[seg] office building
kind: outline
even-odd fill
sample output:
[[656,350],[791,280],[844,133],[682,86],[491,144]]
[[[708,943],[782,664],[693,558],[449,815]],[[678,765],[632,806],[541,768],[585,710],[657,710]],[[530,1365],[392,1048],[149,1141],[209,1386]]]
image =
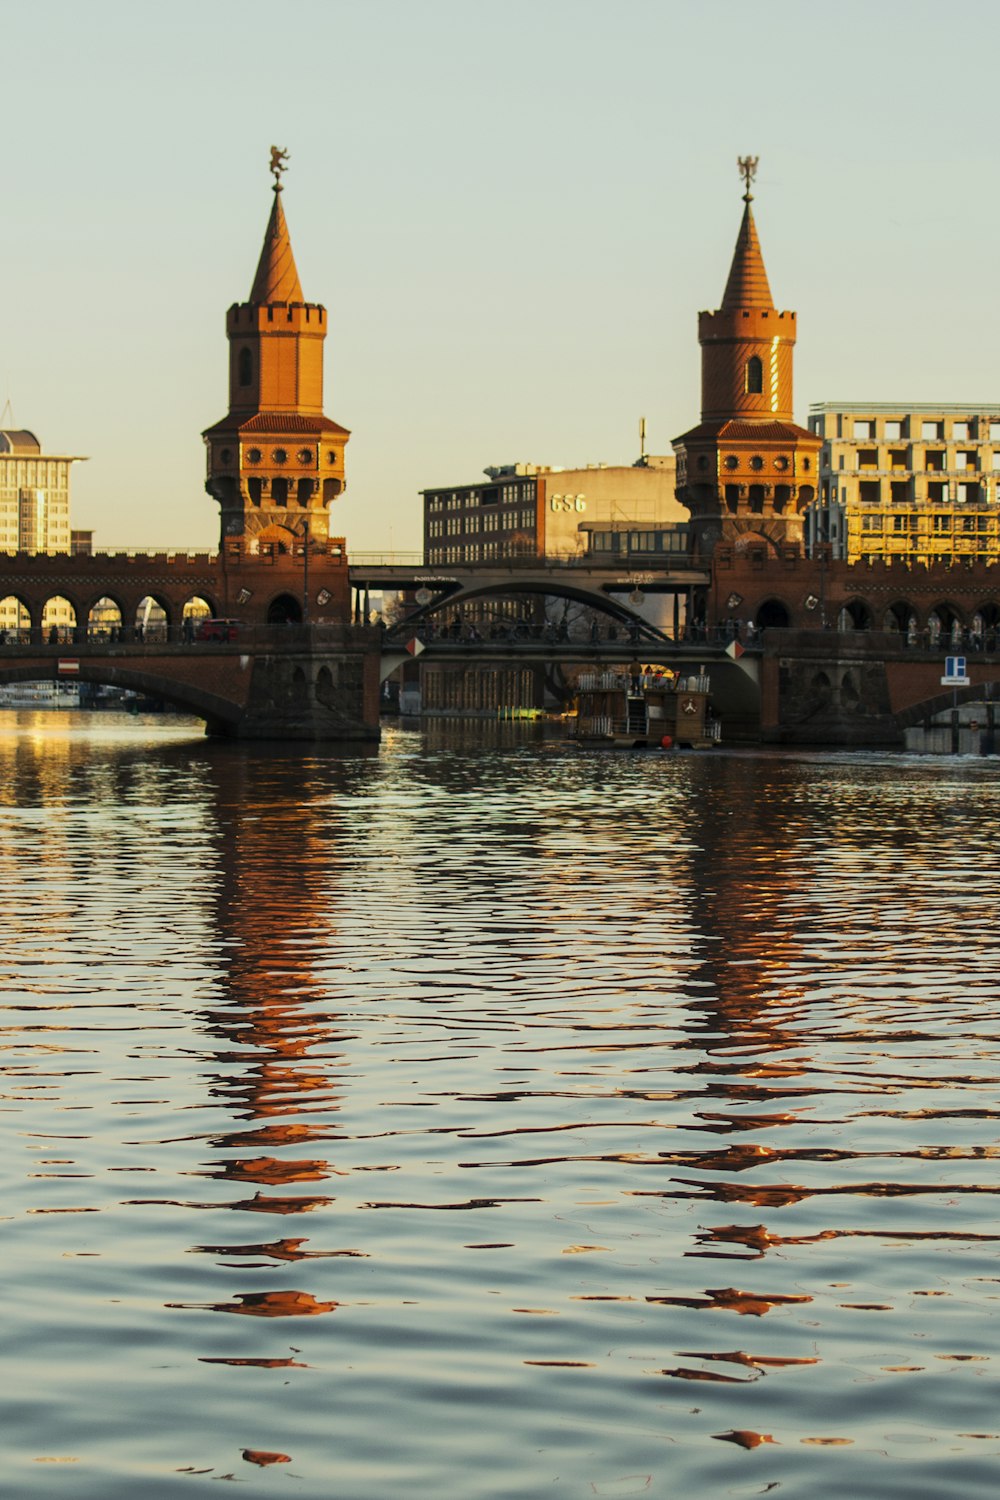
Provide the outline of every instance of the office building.
[[809,518],[806,543],[828,542],[833,556],[851,562],[874,558],[896,558],[908,564],[1000,560],[1000,506],[997,499],[1000,476],[1000,403],[937,404],[822,402],[810,406],[809,427],[821,441],[818,499]]
[[424,490],[424,557],[429,565],[444,566],[521,559],[560,559],[641,555],[647,558],[686,549],[685,511],[676,499],[674,458],[649,456],[632,465],[590,465],[578,468],[556,468],[520,463],[484,469],[485,482]]

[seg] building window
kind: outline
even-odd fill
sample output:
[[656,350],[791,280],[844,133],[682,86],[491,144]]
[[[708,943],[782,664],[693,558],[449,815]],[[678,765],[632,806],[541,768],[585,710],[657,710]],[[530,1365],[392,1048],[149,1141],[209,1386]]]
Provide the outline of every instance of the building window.
[[969,440],[970,432],[970,425],[968,421],[961,421],[957,420],[953,422],[953,440],[957,442],[965,442]]
[[921,428],[921,435],[924,440],[939,441],[944,439],[943,423],[938,421],[923,421]]
[[745,387],[747,393],[756,394],[763,393],[763,369],[761,359],[756,356],[751,356],[746,365],[745,379],[746,383]]
[[855,440],[871,440],[874,436],[874,423],[868,419],[856,419],[853,423],[853,436]]
[[248,347],[242,347],[239,353],[238,362],[238,375],[239,385],[244,387],[250,385],[252,381],[252,353]]

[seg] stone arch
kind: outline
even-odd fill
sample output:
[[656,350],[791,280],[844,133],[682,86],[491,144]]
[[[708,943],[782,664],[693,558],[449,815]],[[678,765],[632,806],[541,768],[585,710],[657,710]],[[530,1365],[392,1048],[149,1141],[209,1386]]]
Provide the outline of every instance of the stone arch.
[[74,641],[77,625],[77,616],[73,603],[64,595],[53,595],[46,600],[41,612],[40,623],[42,640],[51,644],[68,643]]
[[841,707],[849,712],[857,711],[860,701],[860,694],[852,671],[848,670],[843,673],[841,681],[839,694]]
[[757,609],[755,617],[755,623],[758,629],[778,628],[785,629],[789,627],[791,618],[789,608],[780,600],[772,598],[762,602]]
[[323,664],[317,674],[315,690],[317,701],[324,706],[330,708],[334,707],[334,692],[335,686],[332,672],[328,665]]
[[912,607],[906,600],[898,600],[887,607],[883,616],[882,627],[884,631],[905,634],[909,634],[912,622],[914,631],[916,627],[916,618]]
[[833,692],[833,686],[831,680],[826,671],[820,670],[813,675],[809,685],[809,695],[812,714],[819,713],[828,708],[832,702]]
[[141,641],[167,641],[172,637],[170,608],[167,603],[153,595],[147,594],[138,603],[132,625],[135,639]]
[[123,614],[121,604],[110,595],[101,595],[91,605],[87,614],[87,634],[93,639],[119,639],[123,624]]
[[948,601],[940,601],[933,606],[927,617],[927,626],[930,646],[949,645],[960,639],[964,623],[960,611]]
[[861,631],[870,630],[873,622],[872,611],[866,602],[858,597],[845,602],[838,615],[838,629]]
[[991,601],[980,605],[975,614],[972,624],[973,634],[977,635],[981,647],[991,651],[996,650],[1000,639],[1000,606]]
[[32,627],[32,619],[30,606],[16,594],[10,594],[0,600],[0,636],[13,641],[30,632]]
[[[798,507],[800,511],[805,509],[812,504],[815,498],[815,490],[813,485],[810,484],[800,485],[798,491]],[[808,467],[808,460],[805,460],[805,467]]]
[[309,701],[308,681],[304,669],[297,664],[292,670],[291,685],[293,706],[297,710],[303,710],[308,707]]
[[181,614],[182,622],[190,622],[193,628],[201,619],[216,617],[216,609],[213,603],[202,596],[192,595],[183,603]]
[[267,609],[267,624],[274,625],[300,624],[302,620],[302,606],[301,601],[291,594],[286,592],[277,595],[269,603]]

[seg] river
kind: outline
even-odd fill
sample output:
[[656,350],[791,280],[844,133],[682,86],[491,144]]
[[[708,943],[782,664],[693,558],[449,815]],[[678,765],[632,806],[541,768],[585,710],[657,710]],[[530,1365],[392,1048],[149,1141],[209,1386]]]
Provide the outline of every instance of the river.
[[1000,761],[843,754],[580,752],[527,726],[389,728],[379,753],[243,747],[207,742],[193,721],[7,712],[0,719],[3,1278],[5,1284],[2,1494],[21,1500],[127,1500],[214,1494],[223,1479],[250,1495],[320,1500],[525,1500],[543,1497],[865,1496],[961,1500],[995,1495],[1000,1467],[997,1384],[1000,933],[995,914]]

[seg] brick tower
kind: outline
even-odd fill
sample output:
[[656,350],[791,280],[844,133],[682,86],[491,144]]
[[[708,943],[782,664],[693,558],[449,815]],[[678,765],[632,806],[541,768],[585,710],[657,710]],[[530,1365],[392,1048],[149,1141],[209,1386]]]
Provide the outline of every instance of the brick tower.
[[793,422],[793,349],[796,337],[796,313],[775,310],[751,208],[751,186],[758,159],[747,157],[738,163],[746,184],[744,213],[722,302],[718,311],[699,313],[699,339],[702,349],[702,407],[700,424],[672,441],[677,455],[677,498],[690,510],[696,555],[708,557],[719,539],[741,548],[756,542],[774,553],[784,544],[800,544],[803,532],[802,512],[815,499],[820,439]]
[[315,547],[324,545],[329,537],[328,505],[345,490],[344,449],[350,432],[323,415],[323,344],[328,329],[325,307],[304,301],[281,201],[286,152],[271,148],[271,170],[274,176],[274,200],[249,301],[229,307],[225,321],[229,347],[229,413],[203,434],[207,447],[207,492],[221,504],[221,538],[240,538],[251,553],[265,543],[284,553],[308,536]]

